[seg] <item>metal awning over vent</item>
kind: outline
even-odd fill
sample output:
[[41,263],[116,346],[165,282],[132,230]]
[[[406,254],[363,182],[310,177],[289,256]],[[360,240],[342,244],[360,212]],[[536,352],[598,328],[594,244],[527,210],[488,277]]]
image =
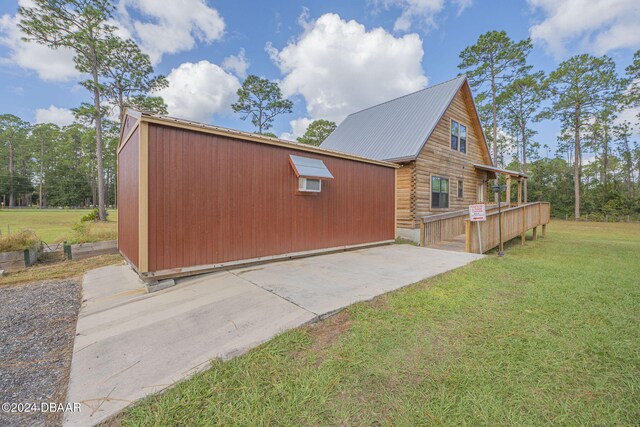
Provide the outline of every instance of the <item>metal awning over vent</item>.
[[298,156],[294,155],[290,155],[290,162],[296,174],[300,178],[334,179],[334,178],[330,171],[327,168],[322,160]]

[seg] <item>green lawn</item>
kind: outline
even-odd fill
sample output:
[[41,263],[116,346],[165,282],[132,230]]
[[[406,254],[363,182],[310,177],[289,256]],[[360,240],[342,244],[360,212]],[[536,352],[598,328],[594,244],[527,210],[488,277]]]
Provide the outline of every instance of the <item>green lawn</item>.
[[[16,232],[21,229],[30,229],[36,232],[40,239],[48,243],[55,243],[74,239],[75,235],[72,229],[73,225],[79,222],[82,217],[91,211],[88,209],[77,210],[69,209],[47,209],[43,210],[35,209],[5,209],[0,211],[0,230],[3,236],[7,235],[9,225],[12,232]],[[91,225],[91,230],[95,235],[99,235],[108,238],[116,238],[117,234],[117,210],[109,210],[108,223],[97,223]]]
[[640,225],[554,222],[549,227],[548,238],[520,247],[515,241],[508,245],[503,260],[493,255],[471,265],[353,307],[319,324],[287,332],[245,355],[226,362],[214,362],[211,368],[165,392],[136,404],[113,422],[125,425],[485,425],[638,425],[640,418]]

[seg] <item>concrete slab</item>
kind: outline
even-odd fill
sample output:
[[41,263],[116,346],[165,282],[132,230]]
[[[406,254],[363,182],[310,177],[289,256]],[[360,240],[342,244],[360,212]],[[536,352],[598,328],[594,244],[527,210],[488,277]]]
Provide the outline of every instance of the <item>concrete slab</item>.
[[[137,280],[137,276],[125,266],[103,268],[86,276],[83,285],[86,300],[78,320],[67,402],[82,402],[81,413],[66,413],[64,424],[71,426],[94,425],[115,414],[134,401],[164,388],[208,366],[210,360],[218,358],[230,358],[260,344],[283,331],[314,320],[315,315],[288,302],[279,297],[226,272],[186,279],[174,287],[151,294],[131,294],[128,301],[123,301],[122,296]],[[109,299],[102,290],[111,286],[116,287],[117,298]]]
[[322,318],[353,303],[371,299],[379,295],[462,266],[484,256],[475,254],[437,250],[407,245],[390,245],[269,264],[233,270],[232,273],[288,300],[314,313]]
[[83,283],[83,303],[78,320],[67,402],[82,402],[81,412],[65,414],[64,424],[71,426],[94,425],[115,414],[137,399],[161,390],[207,366],[209,361],[216,358],[229,358],[242,353],[284,331],[324,317],[357,301],[365,300],[463,265],[482,256],[478,255],[421,248],[408,245],[390,245],[256,266],[177,280],[176,286],[153,293],[148,293],[136,274],[126,266],[111,266],[91,271],[85,275]]

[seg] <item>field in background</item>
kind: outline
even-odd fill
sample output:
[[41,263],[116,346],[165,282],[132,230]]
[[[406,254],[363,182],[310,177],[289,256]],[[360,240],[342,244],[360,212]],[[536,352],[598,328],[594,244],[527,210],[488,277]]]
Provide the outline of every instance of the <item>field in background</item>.
[[470,265],[352,307],[321,323],[285,333],[265,344],[231,361],[214,361],[211,368],[165,392],[136,404],[115,420],[114,425],[534,425],[636,425],[640,417],[640,279],[640,224],[577,223],[553,220],[546,238],[520,246],[517,238],[506,246],[506,256],[498,259],[494,253]]
[[[78,223],[83,216],[91,212],[91,209],[47,209],[43,210],[35,209],[2,209],[0,213],[0,231],[3,236],[7,235],[9,225],[12,232],[16,232],[22,229],[29,229],[35,231],[39,238],[49,244],[61,242],[65,240],[72,241],[78,237],[78,232],[73,230],[73,226]],[[108,223],[90,223],[90,229],[87,233],[96,238],[87,240],[109,240],[117,238],[117,210],[109,210]]]

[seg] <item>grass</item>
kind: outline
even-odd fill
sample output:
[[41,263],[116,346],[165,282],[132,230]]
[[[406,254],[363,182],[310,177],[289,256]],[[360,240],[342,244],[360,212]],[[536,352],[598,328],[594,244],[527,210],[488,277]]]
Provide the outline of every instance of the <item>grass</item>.
[[0,276],[0,289],[5,286],[38,281],[58,279],[79,279],[81,275],[90,270],[101,267],[114,264],[120,263],[124,260],[120,255],[114,254],[112,255],[103,255],[76,261],[55,260],[54,262],[37,264],[29,268],[13,272],[5,273],[5,276]]
[[640,224],[575,223],[554,220],[545,240],[529,241],[524,248],[512,241],[504,259],[491,256],[465,267],[357,305],[321,323],[285,333],[246,354],[226,362],[215,361],[209,369],[160,394],[143,400],[110,422],[127,426],[152,425],[495,425],[638,425],[640,406]]
[[10,235],[0,236],[0,252],[17,251],[27,249],[33,246],[39,242],[39,238],[33,231],[29,230],[21,230],[20,232],[14,233]]
[[[0,211],[0,230],[3,236],[8,235],[8,225],[13,233],[17,232],[22,229],[32,230],[38,235],[40,239],[50,244],[57,243],[67,240],[73,243],[79,243],[79,237],[72,227],[79,222],[82,217],[91,211],[87,209],[5,209]],[[91,224],[90,234],[87,241],[109,240],[117,238],[117,210],[109,210],[108,222]]]

